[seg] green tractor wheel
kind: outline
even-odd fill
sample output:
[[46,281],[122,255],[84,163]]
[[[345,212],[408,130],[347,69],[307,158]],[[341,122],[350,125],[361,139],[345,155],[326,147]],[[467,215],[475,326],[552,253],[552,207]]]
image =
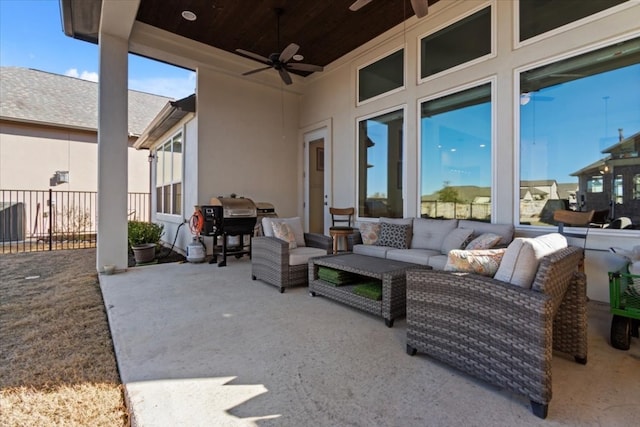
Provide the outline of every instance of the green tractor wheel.
[[614,315],[612,320],[611,329],[611,345],[615,348],[621,350],[627,350],[630,348],[631,332],[631,319],[629,318],[617,315]]

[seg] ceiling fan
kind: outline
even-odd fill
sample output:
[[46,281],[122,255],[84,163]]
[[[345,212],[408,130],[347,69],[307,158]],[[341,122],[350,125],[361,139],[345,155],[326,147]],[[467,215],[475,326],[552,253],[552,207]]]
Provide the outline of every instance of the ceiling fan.
[[[262,63],[267,66],[246,72],[241,75],[245,76],[273,68],[278,71],[283,82],[288,85],[292,84],[292,79],[287,70],[305,71],[308,72],[318,72],[323,71],[323,67],[321,66],[296,62],[289,62],[293,59],[296,60],[296,54],[301,46],[291,42],[282,52],[270,54],[268,58],[258,54],[241,49],[236,49],[236,52]],[[274,10],[277,17],[277,37],[278,49],[280,45],[280,17],[285,11],[281,8],[275,8]]]
[[[411,4],[414,12],[417,18],[422,18],[428,14],[428,0],[411,0]],[[348,8],[352,11],[356,11],[360,9],[371,2],[373,0],[357,0]]]

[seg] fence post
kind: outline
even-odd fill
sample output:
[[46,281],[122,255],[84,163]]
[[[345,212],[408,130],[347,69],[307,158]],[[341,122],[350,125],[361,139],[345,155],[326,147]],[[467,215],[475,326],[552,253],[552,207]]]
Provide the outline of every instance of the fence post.
[[49,241],[49,251],[52,251],[52,246],[53,226],[53,216],[52,211],[53,207],[52,198],[52,191],[51,187],[48,191],[49,219],[48,235]]

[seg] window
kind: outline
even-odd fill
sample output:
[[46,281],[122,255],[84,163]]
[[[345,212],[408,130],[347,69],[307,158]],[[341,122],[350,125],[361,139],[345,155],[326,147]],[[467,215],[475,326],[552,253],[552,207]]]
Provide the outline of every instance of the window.
[[489,54],[491,53],[491,8],[487,7],[447,27],[420,40],[420,75],[422,79]]
[[622,204],[623,202],[624,193],[623,186],[623,175],[616,175],[613,185],[613,199],[614,203],[618,204]]
[[358,101],[362,102],[376,97],[391,91],[404,87],[404,50],[401,49],[358,70]]
[[182,174],[183,162],[182,155],[183,151],[182,132],[180,132],[174,136],[156,149],[157,162],[156,171],[156,184],[157,212],[162,213],[176,215],[181,215],[182,211]]
[[403,218],[402,180],[403,176],[403,138],[404,110],[400,109],[395,111],[359,121],[358,126],[359,150],[359,217],[392,217]]
[[557,189],[538,187],[543,197],[534,204],[520,198],[520,224],[553,225],[552,214],[555,206],[572,207],[571,191],[577,190],[573,209],[607,211],[612,218],[624,216],[631,218],[634,224],[640,224],[640,202],[624,196],[623,189],[631,187],[632,177],[640,171],[640,38],[636,38],[520,73],[520,185],[527,181],[552,182]]
[[602,176],[594,176],[590,178],[587,178],[587,186],[586,191],[589,193],[599,193],[603,192],[603,180]]
[[633,176],[633,197],[631,197],[635,200],[640,200],[640,174],[637,174]]
[[586,17],[625,2],[626,0],[571,0],[551,1],[529,0],[519,0],[519,7],[520,42],[538,35]]
[[486,84],[436,99],[426,101],[421,104],[421,156],[420,179],[421,186],[420,213],[422,217],[445,218],[474,218],[484,220],[490,220],[491,209],[492,143],[491,83]]

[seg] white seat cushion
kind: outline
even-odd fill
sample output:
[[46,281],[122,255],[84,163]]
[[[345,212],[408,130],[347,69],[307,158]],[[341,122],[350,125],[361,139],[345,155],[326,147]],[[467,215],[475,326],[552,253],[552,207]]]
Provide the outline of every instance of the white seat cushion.
[[368,245],[362,244],[358,244],[353,246],[353,251],[354,253],[363,255],[372,256],[380,258],[386,258],[386,254],[389,249],[394,249],[386,246]]
[[567,241],[565,237],[558,233],[551,233],[533,238],[516,238],[508,247],[503,257],[499,267],[494,277],[495,279],[528,289],[530,289],[537,272],[538,266],[541,258],[563,248],[567,248]]
[[430,249],[440,251],[445,237],[453,230],[457,227],[458,220],[440,220],[421,218],[415,218],[413,222],[413,234],[410,248],[425,249]]
[[327,255],[327,251],[322,249],[310,247],[299,247],[290,250],[289,257],[289,265],[300,265],[308,263],[309,259],[313,257],[322,256]]
[[424,249],[390,249],[386,254],[387,259],[418,264],[423,265],[428,265],[429,258],[435,255],[440,255],[439,251]]

